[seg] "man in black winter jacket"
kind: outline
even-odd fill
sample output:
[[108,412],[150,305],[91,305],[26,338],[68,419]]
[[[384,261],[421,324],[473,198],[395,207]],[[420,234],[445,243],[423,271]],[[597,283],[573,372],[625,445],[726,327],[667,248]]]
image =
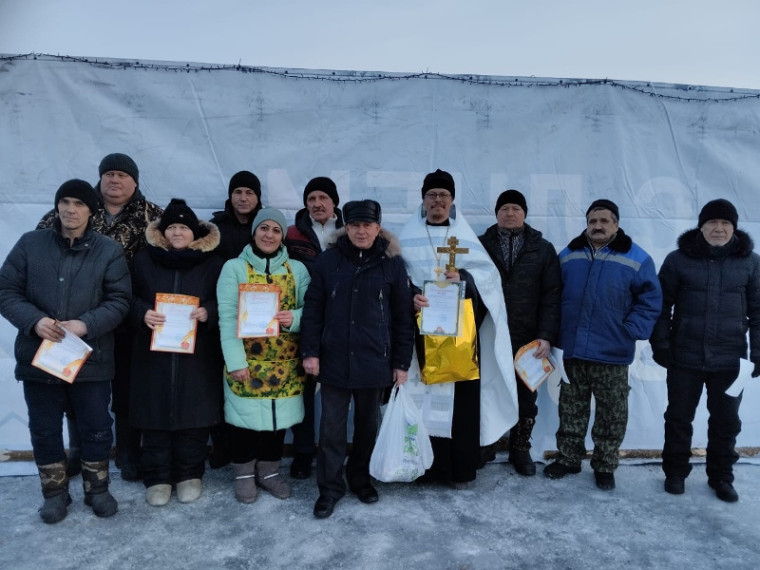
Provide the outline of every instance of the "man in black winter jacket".
[[346,229],[336,234],[335,246],[325,251],[311,268],[312,279],[306,294],[301,321],[301,348],[304,370],[321,382],[321,411],[317,474],[319,496],[314,507],[314,516],[321,519],[331,516],[336,503],[345,495],[344,465],[346,454],[346,435],[349,405],[353,398],[353,450],[345,467],[349,490],[363,503],[378,502],[378,493],[371,483],[369,465],[377,434],[380,401],[384,390],[394,383],[402,384],[406,382],[413,351],[414,331],[411,288],[398,240],[395,236],[381,227],[381,206],[374,200],[350,201],[344,208]]
[[665,441],[662,455],[666,492],[681,495],[685,489],[685,480],[691,471],[690,458],[694,416],[705,385],[707,390],[707,406],[709,414],[706,470],[709,484],[721,500],[731,502],[739,500],[734,488],[732,466],[739,459],[734,447],[741,428],[738,409],[742,398],[729,396],[725,392],[738,376],[740,359],[747,356],[747,330],[750,338],[750,359],[754,365],[753,377],[760,376],[760,257],[753,252],[753,242],[749,235],[737,229],[738,213],[730,201],[719,199],[707,203],[699,214],[698,228],[687,231],[678,238],[678,248],[667,256],[658,275],[663,291],[663,310],[650,340],[656,362],[667,369],[668,406],[665,415]]
[[[86,181],[74,179],[63,183],[56,193],[54,202],[57,215],[52,227],[25,233],[14,246],[0,269],[0,314],[19,330],[15,343],[16,378],[23,383],[35,462],[39,471],[44,502],[39,514],[45,523],[52,524],[64,519],[71,501],[62,433],[62,422],[65,410],[74,409],[81,442],[81,465],[85,502],[98,517],[110,517],[118,511],[117,502],[109,492],[109,458],[112,442],[112,420],[107,408],[111,398],[111,381],[114,375],[114,330],[128,313],[131,294],[131,284],[128,266],[123,249],[117,242],[93,230],[93,214],[99,209],[95,190]],[[62,342],[66,334],[82,338],[92,350],[79,369],[67,367],[55,375],[38,366],[35,360],[43,341]]]
[[[519,191],[511,189],[501,193],[497,200],[495,208],[497,223],[489,228],[479,239],[499,270],[506,304],[513,356],[522,346],[537,339],[540,347],[536,352],[536,358],[546,358],[557,339],[560,322],[562,284],[560,267],[556,250],[552,244],[542,237],[541,233],[524,222],[528,209],[524,195]],[[535,476],[536,468],[530,454],[530,438],[537,414],[537,393],[532,391],[522,382],[517,382],[519,413],[519,423],[511,429],[509,441],[509,461],[520,475]],[[486,461],[491,458],[484,449]]]

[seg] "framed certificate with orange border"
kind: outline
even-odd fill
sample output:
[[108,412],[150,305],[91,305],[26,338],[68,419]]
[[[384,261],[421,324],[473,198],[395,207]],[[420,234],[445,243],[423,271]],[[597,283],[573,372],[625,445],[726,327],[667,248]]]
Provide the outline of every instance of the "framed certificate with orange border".
[[55,342],[47,340],[43,340],[34,357],[31,364],[36,367],[68,383],[73,383],[78,373],[92,352],[92,348],[80,338],[59,324],[65,335],[61,342]]
[[161,313],[166,317],[166,321],[161,325],[156,326],[152,335],[150,350],[155,351],[194,354],[198,320],[190,317],[193,310],[199,307],[200,299],[194,296],[177,294],[157,293],[155,301],[155,311]]
[[277,337],[280,331],[279,322],[274,315],[279,311],[281,290],[279,286],[273,284],[241,283],[239,289],[237,338]]

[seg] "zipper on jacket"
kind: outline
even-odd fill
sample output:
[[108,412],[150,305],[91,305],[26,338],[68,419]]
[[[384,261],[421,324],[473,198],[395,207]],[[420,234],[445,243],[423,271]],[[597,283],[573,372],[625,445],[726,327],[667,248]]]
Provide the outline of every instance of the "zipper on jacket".
[[272,415],[273,427],[273,431],[277,431],[277,425],[276,404],[276,399],[271,399],[272,405]]

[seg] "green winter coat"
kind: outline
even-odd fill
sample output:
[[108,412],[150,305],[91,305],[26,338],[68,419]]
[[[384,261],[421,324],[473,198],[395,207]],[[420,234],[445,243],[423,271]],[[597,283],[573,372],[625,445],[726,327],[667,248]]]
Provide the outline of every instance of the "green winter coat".
[[[239,257],[225,262],[217,284],[217,291],[221,344],[227,371],[233,371],[243,369],[254,363],[254,359],[249,359],[242,339],[237,338],[238,285],[248,282],[248,263],[260,274],[265,274],[267,260],[254,254],[251,246],[247,245]],[[223,376],[225,421],[235,426],[258,431],[271,431],[285,429],[302,421],[304,413],[302,393],[287,397],[241,397],[236,392],[246,391],[244,386],[230,386],[225,375]],[[287,261],[295,281],[295,308],[290,309],[293,315],[293,322],[290,328],[283,327],[282,332],[299,333],[304,298],[310,279],[307,269],[302,263],[289,259],[286,249],[282,246],[273,258],[268,259],[270,275],[287,275]]]

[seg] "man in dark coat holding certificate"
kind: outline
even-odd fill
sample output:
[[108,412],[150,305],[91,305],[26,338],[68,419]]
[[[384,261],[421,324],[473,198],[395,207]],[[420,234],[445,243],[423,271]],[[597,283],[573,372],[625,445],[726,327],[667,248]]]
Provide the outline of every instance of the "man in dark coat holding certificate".
[[[513,357],[522,346],[536,340],[540,344],[535,353],[535,358],[544,358],[548,355],[559,334],[562,284],[559,260],[554,246],[542,237],[542,233],[525,223],[528,208],[524,195],[517,190],[511,189],[501,193],[496,202],[495,211],[497,223],[490,227],[479,239],[500,272],[509,325]],[[509,461],[518,473],[525,476],[535,476],[536,468],[530,453],[530,438],[538,411],[537,404],[537,392],[532,391],[522,382],[516,382],[519,406],[519,422],[510,430],[509,445]],[[484,451],[492,450],[480,460],[492,460],[493,454],[492,447],[485,447]]]
[[[55,197],[57,217],[52,227],[25,233],[13,248],[0,269],[0,313],[19,330],[15,344],[16,378],[23,382],[33,449],[41,480],[45,502],[39,513],[45,523],[55,523],[65,518],[70,500],[62,435],[62,421],[65,410],[71,407],[76,415],[82,444],[82,471],[86,505],[91,507],[97,516],[107,517],[117,513],[117,503],[108,491],[108,466],[112,440],[112,421],[108,408],[111,397],[111,380],[114,374],[114,344],[112,332],[128,312],[131,293],[130,276],[124,252],[118,243],[93,231],[91,217],[99,206],[94,189],[84,180],[68,180],[58,190]],[[33,362],[43,340],[61,342],[64,337],[64,330],[86,342],[93,349],[73,380],[65,381],[35,366]],[[66,377],[66,368],[61,368],[61,376]]]

